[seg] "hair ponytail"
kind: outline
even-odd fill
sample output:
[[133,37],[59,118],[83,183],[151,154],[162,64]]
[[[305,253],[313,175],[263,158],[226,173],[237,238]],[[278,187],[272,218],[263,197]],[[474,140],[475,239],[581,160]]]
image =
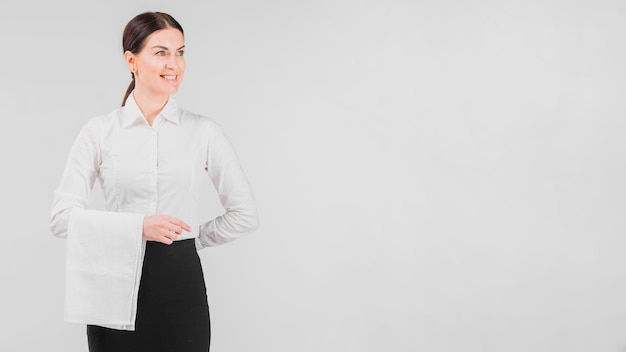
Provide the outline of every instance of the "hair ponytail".
[[130,95],[134,89],[135,87],[135,81],[134,76],[133,74],[132,80],[129,85],[127,89],[121,105],[122,107],[125,106],[127,100]]

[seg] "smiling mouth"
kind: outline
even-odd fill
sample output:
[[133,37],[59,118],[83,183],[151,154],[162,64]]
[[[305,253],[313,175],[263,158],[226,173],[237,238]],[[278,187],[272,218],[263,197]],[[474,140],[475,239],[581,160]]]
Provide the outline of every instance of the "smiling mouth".
[[167,80],[175,81],[177,79],[177,75],[161,75],[161,77]]

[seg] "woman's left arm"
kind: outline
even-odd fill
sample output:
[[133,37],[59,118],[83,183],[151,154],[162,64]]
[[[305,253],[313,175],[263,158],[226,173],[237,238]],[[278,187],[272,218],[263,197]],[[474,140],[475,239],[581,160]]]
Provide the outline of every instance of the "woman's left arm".
[[234,148],[221,129],[217,124],[212,123],[208,146],[206,170],[218,194],[225,213],[205,223],[200,226],[199,236],[196,240],[196,245],[198,249],[227,243],[257,229],[259,224],[257,204],[249,182],[242,168]]

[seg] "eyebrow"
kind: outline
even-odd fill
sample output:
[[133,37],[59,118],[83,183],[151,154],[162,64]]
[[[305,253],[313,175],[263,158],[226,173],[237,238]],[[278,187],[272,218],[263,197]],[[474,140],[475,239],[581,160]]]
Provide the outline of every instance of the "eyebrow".
[[[153,49],[158,48],[166,50],[168,50],[170,49],[164,46],[157,45],[152,47]],[[180,50],[186,47],[185,46],[185,45],[184,45],[179,48],[175,50]]]

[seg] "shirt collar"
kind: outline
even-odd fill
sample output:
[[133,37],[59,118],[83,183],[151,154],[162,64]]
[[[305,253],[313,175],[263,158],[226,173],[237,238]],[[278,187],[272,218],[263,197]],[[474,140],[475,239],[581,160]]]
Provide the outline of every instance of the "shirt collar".
[[[131,93],[128,98],[124,107],[122,108],[123,110],[122,127],[127,127],[139,121],[145,122],[145,119],[134,98],[133,92]],[[180,113],[176,102],[171,96],[159,115],[178,126],[180,122]]]

